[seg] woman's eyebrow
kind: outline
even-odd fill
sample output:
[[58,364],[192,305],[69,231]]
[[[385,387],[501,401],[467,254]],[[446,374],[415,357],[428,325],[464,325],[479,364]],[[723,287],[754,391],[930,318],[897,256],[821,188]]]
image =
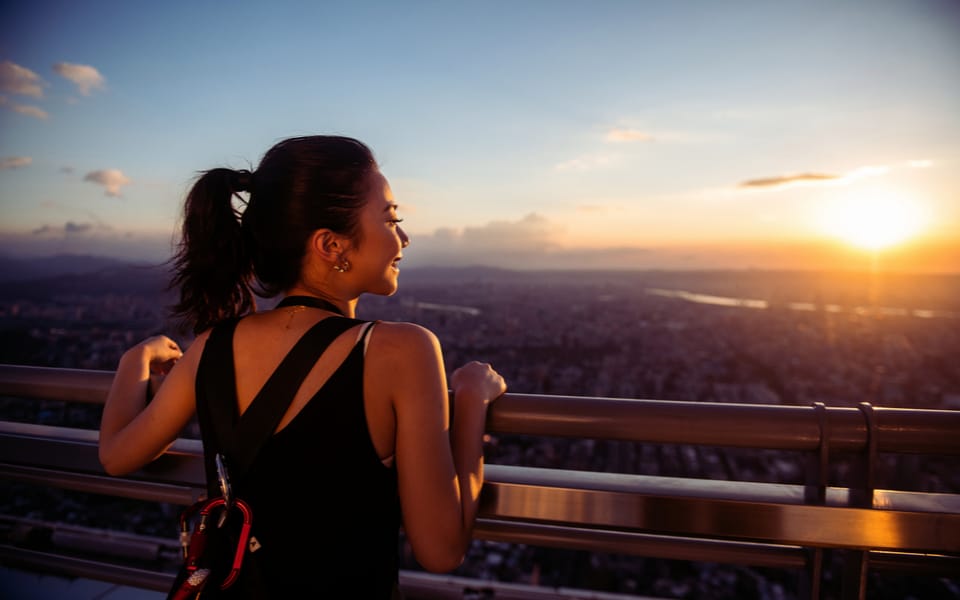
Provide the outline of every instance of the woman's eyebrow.
[[398,204],[394,203],[388,203],[385,208],[383,212],[388,212],[392,210],[397,210],[398,208]]

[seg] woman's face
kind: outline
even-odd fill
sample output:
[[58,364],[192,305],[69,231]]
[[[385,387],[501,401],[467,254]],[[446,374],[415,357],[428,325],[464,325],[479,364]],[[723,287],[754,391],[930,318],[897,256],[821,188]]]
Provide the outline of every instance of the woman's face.
[[351,263],[351,271],[363,291],[383,295],[391,295],[398,289],[399,262],[402,257],[402,249],[409,244],[409,239],[399,225],[401,220],[397,215],[397,206],[387,180],[377,169],[370,173],[370,186],[365,204],[360,213],[358,239],[352,251],[346,255]]

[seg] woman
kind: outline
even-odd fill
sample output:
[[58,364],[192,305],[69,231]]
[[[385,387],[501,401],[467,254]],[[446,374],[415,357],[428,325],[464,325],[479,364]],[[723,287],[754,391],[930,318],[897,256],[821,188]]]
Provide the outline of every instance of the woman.
[[[252,507],[259,550],[252,555],[270,597],[319,597],[336,590],[357,598],[389,597],[396,586],[399,523],[419,564],[430,572],[448,572],[461,564],[472,535],[483,478],[483,438],[487,406],[507,390],[503,378],[485,363],[471,362],[453,372],[448,387],[439,342],[429,330],[415,324],[357,321],[320,352],[268,442],[247,474],[240,494]],[[353,319],[360,294],[391,295],[396,291],[403,248],[409,246],[390,188],[368,148],[358,140],[330,135],[285,139],[267,152],[255,172],[216,169],[203,173],[187,196],[173,283],[181,290],[176,312],[192,325],[197,337],[184,354],[170,338],[155,336],[128,350],[121,359],[103,411],[99,456],[107,473],[120,476],[140,468],[162,454],[193,417],[206,392],[197,393],[197,370],[213,327],[236,324],[225,354],[232,348],[233,381],[226,382],[241,415],[294,344],[319,321],[340,316]],[[254,292],[264,297],[285,296],[276,309],[256,312]],[[151,402],[146,401],[150,373],[167,373]],[[233,206],[237,192],[250,192],[242,213]],[[227,591],[239,596],[250,595],[243,579]],[[453,420],[450,424],[448,389],[454,392]]]

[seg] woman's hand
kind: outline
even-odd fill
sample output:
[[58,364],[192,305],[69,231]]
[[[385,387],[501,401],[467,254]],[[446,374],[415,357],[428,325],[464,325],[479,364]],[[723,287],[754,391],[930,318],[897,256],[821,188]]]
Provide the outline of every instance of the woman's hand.
[[471,361],[453,372],[451,379],[452,390],[455,397],[459,396],[464,392],[469,391],[471,396],[482,398],[486,406],[506,392],[507,387],[504,378],[492,368],[490,364],[476,361]]
[[164,380],[166,376],[183,354],[178,345],[171,339],[162,335],[157,335],[143,341],[130,351],[139,352],[148,366],[149,374],[147,385],[146,397],[148,402],[153,399]]
[[151,375],[166,375],[174,365],[183,355],[182,351],[175,341],[164,335],[159,335],[148,338],[133,348],[143,353],[143,358],[148,364]]

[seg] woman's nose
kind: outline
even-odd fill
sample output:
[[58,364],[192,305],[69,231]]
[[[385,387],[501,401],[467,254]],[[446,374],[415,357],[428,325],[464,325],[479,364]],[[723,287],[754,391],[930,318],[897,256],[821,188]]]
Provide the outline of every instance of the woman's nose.
[[401,240],[401,244],[402,248],[406,248],[410,243],[410,239],[409,237],[402,228],[398,228],[398,232]]

